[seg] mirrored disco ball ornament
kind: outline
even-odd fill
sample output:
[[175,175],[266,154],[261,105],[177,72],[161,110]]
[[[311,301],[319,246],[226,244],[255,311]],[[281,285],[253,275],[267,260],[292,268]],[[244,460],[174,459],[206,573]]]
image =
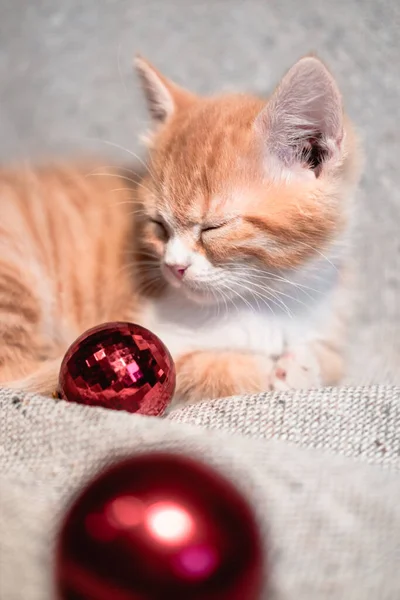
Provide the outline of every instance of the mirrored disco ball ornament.
[[208,467],[191,459],[177,455],[151,453],[134,457],[117,464],[100,474],[75,500],[65,518],[58,540],[56,563],[56,585],[58,598],[66,600],[260,600],[262,588],[262,549],[257,525],[250,507],[233,485]]
[[172,398],[175,387],[175,370],[172,358],[168,350],[157,336],[145,328],[132,323],[116,322],[99,325],[89,330],[79,337],[71,346],[64,357],[60,371],[58,393],[61,398],[72,402],[152,416],[161,415]]

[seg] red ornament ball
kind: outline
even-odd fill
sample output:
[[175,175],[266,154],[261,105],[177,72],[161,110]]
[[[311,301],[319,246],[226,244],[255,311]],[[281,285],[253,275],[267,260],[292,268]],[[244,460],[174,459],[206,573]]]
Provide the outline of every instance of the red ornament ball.
[[58,541],[56,568],[56,581],[59,597],[64,600],[253,600],[260,598],[262,581],[262,550],[256,522],[249,506],[233,485],[209,468],[190,459],[170,454],[147,454],[126,460],[99,475],[78,497],[67,514]]
[[82,404],[120,410],[152,416],[157,416],[163,413],[173,395],[175,387],[175,369],[171,355],[158,337],[147,329],[136,324],[120,322],[102,324],[89,330],[73,343],[65,355],[61,366],[58,391],[61,398]]

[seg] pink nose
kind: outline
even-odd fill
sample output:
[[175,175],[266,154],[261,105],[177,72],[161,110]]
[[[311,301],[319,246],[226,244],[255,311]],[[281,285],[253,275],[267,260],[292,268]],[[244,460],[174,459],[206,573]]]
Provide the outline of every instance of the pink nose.
[[179,279],[182,279],[187,269],[187,266],[172,264],[173,265],[168,264],[167,266],[172,273]]

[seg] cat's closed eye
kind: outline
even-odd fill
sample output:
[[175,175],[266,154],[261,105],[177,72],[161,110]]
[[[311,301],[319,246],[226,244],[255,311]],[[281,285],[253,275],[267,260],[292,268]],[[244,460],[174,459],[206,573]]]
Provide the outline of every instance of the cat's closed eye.
[[226,225],[227,225],[227,222],[221,222],[221,223],[210,225],[204,225],[201,229],[202,233],[204,233],[220,229]]
[[165,224],[160,219],[149,217],[149,221],[155,226],[157,234],[164,239],[169,237],[169,234]]

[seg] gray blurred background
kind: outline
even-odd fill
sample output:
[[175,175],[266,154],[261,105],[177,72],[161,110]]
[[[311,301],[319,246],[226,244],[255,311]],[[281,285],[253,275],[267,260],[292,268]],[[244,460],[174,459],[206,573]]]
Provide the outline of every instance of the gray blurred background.
[[221,90],[247,90],[266,95],[290,65],[305,53],[316,51],[328,64],[337,78],[344,95],[346,105],[363,138],[366,156],[366,170],[359,196],[360,209],[355,253],[360,269],[355,317],[352,324],[348,362],[348,382],[400,382],[400,15],[400,0],[148,0],[147,4],[138,0],[0,0],[0,161],[4,163],[27,159],[40,160],[93,153],[128,160],[128,151],[141,152],[136,136],[147,126],[147,116],[132,70],[132,57],[139,50],[170,77],[200,93],[209,93]]

